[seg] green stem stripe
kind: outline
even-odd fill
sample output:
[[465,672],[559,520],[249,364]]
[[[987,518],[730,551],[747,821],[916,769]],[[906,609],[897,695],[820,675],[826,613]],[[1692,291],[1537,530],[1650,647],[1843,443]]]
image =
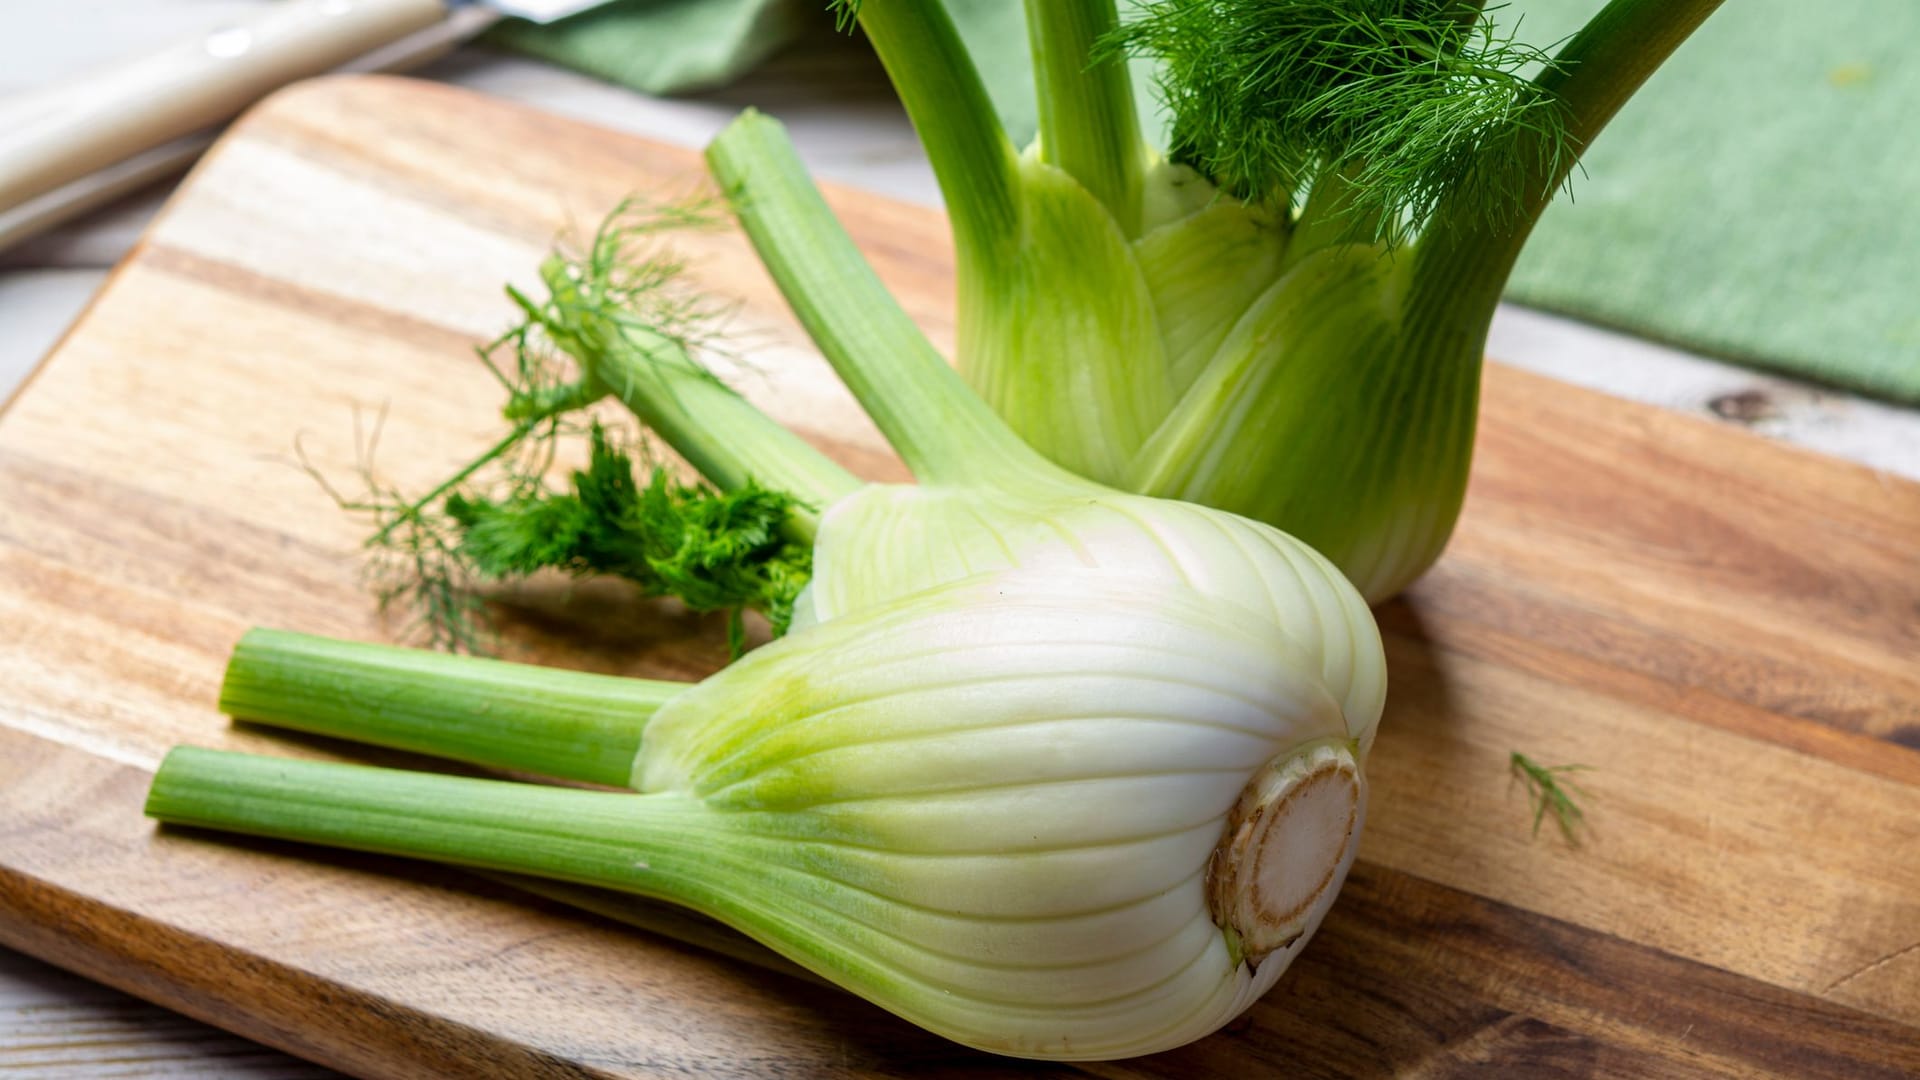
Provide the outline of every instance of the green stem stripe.
[[778,121],[750,109],[726,128],[707,149],[708,160],[763,262],[809,334],[896,451],[923,483],[960,483],[1001,479],[1011,470],[1041,471],[1046,465],[948,365],[881,282],[823,200]]
[[220,708],[236,717],[280,727],[506,769],[614,786],[629,786],[647,720],[688,684],[615,677],[257,628],[242,637],[229,663],[221,691]]
[[1017,153],[1000,122],[984,84],[941,0],[868,0],[857,8],[860,25],[882,62],[928,156],[949,214],[961,264],[966,265],[984,258],[1016,237],[1018,226]]
[[[602,792],[177,747],[161,762],[148,796],[145,813],[162,822],[529,875],[670,901],[718,919],[870,998],[899,1001],[916,986],[843,935],[822,932],[823,925],[849,924],[809,895],[822,881],[785,865],[768,847],[779,842],[745,836],[699,802],[679,793]],[[654,923],[653,928],[673,934],[672,923]]]
[[147,815],[165,822],[534,875],[613,888],[685,902],[665,881],[669,864],[699,860],[701,848],[715,843],[709,813],[680,796],[591,791],[353,765],[305,761],[179,746],[169,753],[156,773],[145,808]]
[[1071,175],[1106,207],[1130,239],[1140,235],[1145,154],[1127,64],[1117,56],[1094,63],[1095,44],[1119,26],[1114,0],[1026,0],[1025,9],[1035,69],[1041,158]]
[[678,343],[637,327],[624,327],[599,351],[591,370],[647,428],[659,436],[715,486],[726,491],[738,490],[750,480],[807,504],[805,510],[795,510],[790,530],[801,542],[812,543],[821,515],[831,504],[863,486],[862,481],[722,383],[692,359]]

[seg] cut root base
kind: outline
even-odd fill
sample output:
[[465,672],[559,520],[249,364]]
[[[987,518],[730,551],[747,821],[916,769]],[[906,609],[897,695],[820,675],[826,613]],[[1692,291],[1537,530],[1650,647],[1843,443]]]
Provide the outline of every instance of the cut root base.
[[1347,746],[1320,744],[1272,761],[1252,778],[1228,819],[1227,828],[1209,871],[1209,900],[1217,923],[1237,934],[1248,962],[1255,964],[1270,953],[1287,948],[1316,925],[1336,895],[1354,859],[1364,818],[1365,781]]

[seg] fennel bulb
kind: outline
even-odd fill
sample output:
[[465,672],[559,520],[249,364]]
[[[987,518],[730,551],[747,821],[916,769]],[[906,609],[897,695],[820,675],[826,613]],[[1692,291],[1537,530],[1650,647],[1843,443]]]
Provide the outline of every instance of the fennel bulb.
[[[543,875],[673,900],[727,922],[813,971],[932,1031],[990,1052],[1051,1059],[1114,1058],[1173,1048],[1217,1030],[1269,989],[1320,924],[1351,864],[1365,813],[1364,751],[1379,717],[1376,669],[1332,678],[1320,648],[1262,615],[1179,585],[1089,568],[980,573],[802,627],[691,688],[519,669],[514,665],[272,635],[244,641],[228,678],[227,707],[276,723],[506,765],[530,760],[557,774],[604,779],[619,748],[632,750],[626,795],[179,749],[156,775],[147,812],[171,821]],[[538,719],[558,699],[574,718],[561,732],[544,731]],[[543,693],[515,699],[523,671]],[[383,707],[340,708],[342,693]]]
[[[1330,557],[1371,602],[1396,594],[1438,559],[1461,509],[1474,436],[1482,349],[1501,289],[1532,226],[1611,117],[1720,0],[1609,0],[1577,35],[1549,49],[1525,45],[1509,7],[1435,0],[1146,0],[1121,20],[1113,0],[1027,0],[1040,133],[1023,153],[1008,140],[971,59],[938,0],[838,0],[874,44],[927,152],[951,217],[957,264],[957,364],[971,385],[1034,448],[1065,468],[1113,488],[1207,504],[1276,525]],[[1171,134],[1163,153],[1145,140],[1125,55],[1153,58]],[[823,349],[866,347],[826,326],[811,328]]]

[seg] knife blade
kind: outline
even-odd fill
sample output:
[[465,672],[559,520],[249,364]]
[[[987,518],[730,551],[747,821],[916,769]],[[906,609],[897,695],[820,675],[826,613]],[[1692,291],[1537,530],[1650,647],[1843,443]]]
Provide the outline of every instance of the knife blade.
[[[33,109],[0,138],[0,246],[104,200],[104,190],[122,191],[191,160],[208,141],[208,132],[272,91],[300,79],[340,69],[409,38],[423,38],[436,47],[415,47],[381,68],[428,60],[507,15],[546,23],[595,7],[607,0],[278,0],[250,19],[218,27],[158,52],[32,94]],[[62,190],[96,174],[105,177],[78,194]]]

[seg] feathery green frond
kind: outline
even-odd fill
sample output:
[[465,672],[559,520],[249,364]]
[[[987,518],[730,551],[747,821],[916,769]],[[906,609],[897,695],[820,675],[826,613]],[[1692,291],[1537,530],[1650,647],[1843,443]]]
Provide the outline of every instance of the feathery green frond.
[[[688,261],[659,239],[663,234],[716,228],[721,222],[719,206],[707,198],[665,203],[630,197],[603,221],[586,250],[576,254],[563,247],[543,262],[540,273],[550,298],[536,303],[511,286],[507,293],[525,315],[523,321],[504,338],[529,347],[515,349],[516,373],[508,376],[495,369],[511,397],[505,413],[512,419],[520,411],[538,412],[545,402],[539,395],[587,378],[592,368],[590,351],[600,346],[601,326],[643,331],[648,340],[670,344],[690,354],[718,347],[727,309],[704,293],[682,285]],[[572,372],[554,377],[555,348],[565,355],[559,366]]]
[[419,502],[378,478],[373,465],[387,414],[382,408],[370,428],[363,425],[358,411],[354,416],[356,471],[364,493],[349,498],[309,459],[298,438],[294,450],[300,466],[342,510],[365,518],[377,527],[361,572],[384,615],[400,609],[408,614],[407,632],[420,636],[429,647],[450,652],[478,653],[485,650],[485,606],[462,562],[454,554],[457,539],[438,516],[427,513]]
[[1580,790],[1565,775],[1593,768],[1585,765],[1540,766],[1519,751],[1511,752],[1509,764],[1511,774],[1526,787],[1533,815],[1533,833],[1536,837],[1545,817],[1550,811],[1569,846],[1579,846],[1577,829],[1584,823],[1585,813],[1572,796]]
[[593,424],[588,468],[573,472],[569,491],[520,492],[502,499],[456,493],[447,498],[444,511],[460,530],[454,553],[481,580],[505,581],[550,568],[577,576],[612,575],[637,583],[648,595],[676,596],[694,610],[730,612],[730,641],[738,654],[743,644],[741,613],[748,607],[766,612],[777,634],[784,632],[796,597],[809,578],[810,549],[789,539],[782,530],[795,505],[792,497],[751,485],[726,493],[676,482],[665,469],[655,469],[645,487],[636,481],[633,461],[601,425]]
[[1524,167],[1519,157],[1570,155],[1564,114],[1556,99],[1538,89],[1523,72],[1552,62],[1546,53],[1493,26],[1476,4],[1454,0],[1154,0],[1106,42],[1106,50],[1155,57],[1163,64],[1163,92],[1174,117],[1172,154],[1243,198],[1298,201],[1325,183],[1337,186],[1333,204],[1356,238],[1392,244],[1407,239],[1448,199],[1473,207],[1502,226],[1527,202],[1516,189],[1541,171]]

